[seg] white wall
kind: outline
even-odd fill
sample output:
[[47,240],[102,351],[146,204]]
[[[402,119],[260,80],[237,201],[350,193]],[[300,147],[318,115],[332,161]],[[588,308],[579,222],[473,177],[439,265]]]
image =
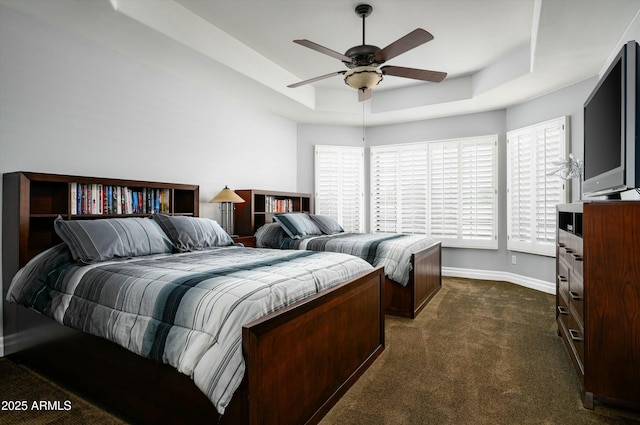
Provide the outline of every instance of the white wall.
[[25,171],[195,184],[200,185],[200,216],[219,218],[216,205],[207,203],[225,184],[234,189],[254,188],[295,191],[297,174],[296,124],[280,117],[259,111],[145,64],[33,19],[0,5],[0,172]]
[[367,130],[367,145],[372,146],[388,144],[397,144],[470,137],[500,133],[504,133],[504,110],[456,116],[392,125],[373,127]]
[[314,193],[314,145],[363,146],[364,146],[362,128],[350,126],[315,125],[307,124],[299,124],[297,131],[297,157],[298,177],[297,184],[299,192],[310,193]]

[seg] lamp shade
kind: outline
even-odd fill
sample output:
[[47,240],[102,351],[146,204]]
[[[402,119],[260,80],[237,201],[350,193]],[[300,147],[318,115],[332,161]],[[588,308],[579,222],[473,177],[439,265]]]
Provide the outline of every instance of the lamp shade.
[[376,86],[383,79],[383,75],[380,69],[372,66],[360,66],[352,69],[345,73],[344,78],[345,83],[351,87],[357,89],[370,89]]
[[226,186],[226,185],[214,198],[209,201],[211,203],[222,203],[226,202],[235,203],[243,203],[246,201]]

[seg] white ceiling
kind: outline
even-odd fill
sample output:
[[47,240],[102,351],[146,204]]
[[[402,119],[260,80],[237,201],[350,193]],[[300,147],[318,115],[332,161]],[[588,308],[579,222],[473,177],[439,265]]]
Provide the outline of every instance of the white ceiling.
[[[504,108],[568,86],[598,75],[640,9],[640,0],[310,0],[0,0],[3,4],[71,31],[102,45],[235,98],[299,122],[362,125],[364,114],[366,125],[379,125]],[[287,88],[288,84],[347,68],[338,60],[293,43],[294,39],[307,39],[341,53],[362,42],[362,20],[354,13],[355,6],[363,2],[373,5],[373,12],[366,20],[366,43],[384,47],[416,28],[424,28],[435,36],[433,40],[391,60],[388,64],[448,72],[447,78],[441,83],[427,83],[388,75],[374,90],[371,102],[359,103],[355,90],[345,85],[340,75],[295,89]]]

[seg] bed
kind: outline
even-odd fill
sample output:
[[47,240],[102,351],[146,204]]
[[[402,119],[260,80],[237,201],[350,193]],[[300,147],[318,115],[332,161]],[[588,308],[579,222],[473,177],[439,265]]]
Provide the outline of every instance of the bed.
[[305,250],[347,253],[364,259],[372,265],[384,267],[385,283],[385,313],[391,315],[415,318],[441,287],[441,244],[423,235],[378,233],[346,233],[341,225],[326,215],[303,213],[283,213],[274,215],[275,223],[268,223],[259,228],[256,234],[256,242],[258,247],[286,250]]
[[[384,349],[384,330],[382,270],[348,255],[321,253],[304,255],[238,246],[225,234],[209,238],[205,246],[176,251],[180,243],[193,244],[193,239],[184,238],[184,225],[217,225],[213,220],[155,215],[160,220],[145,217],[90,220],[55,220],[54,226],[64,243],[52,243],[15,274],[6,296],[17,313],[4,340],[20,348],[9,356],[78,391],[108,409],[136,423],[300,424],[318,422]],[[129,241],[125,249],[86,241],[106,241],[105,229]],[[8,224],[13,214],[3,209],[3,251],[8,253]],[[231,342],[226,349],[212,349],[225,341]],[[7,280],[7,263],[3,262],[3,279]]]

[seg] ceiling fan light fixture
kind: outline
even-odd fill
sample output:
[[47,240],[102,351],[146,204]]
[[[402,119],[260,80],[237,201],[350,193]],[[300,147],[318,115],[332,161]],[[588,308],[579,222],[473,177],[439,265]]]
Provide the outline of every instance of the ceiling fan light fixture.
[[308,40],[304,39],[293,40],[295,43],[340,60],[350,71],[339,71],[298,82],[287,86],[293,88],[308,84],[337,75],[343,75],[345,84],[359,91],[357,99],[361,102],[371,99],[372,90],[383,80],[383,76],[388,75],[430,82],[441,82],[447,74],[442,72],[395,66],[384,65],[378,70],[379,66],[400,55],[433,39],[433,35],[421,28],[417,28],[409,33],[381,49],[377,46],[365,44],[365,18],[371,14],[373,8],[366,4],[359,4],[354,11],[362,20],[362,44],[349,49],[343,54]]
[[351,87],[358,90],[371,89],[380,83],[383,78],[383,74],[381,70],[373,66],[360,66],[347,71],[344,76],[345,83]]

